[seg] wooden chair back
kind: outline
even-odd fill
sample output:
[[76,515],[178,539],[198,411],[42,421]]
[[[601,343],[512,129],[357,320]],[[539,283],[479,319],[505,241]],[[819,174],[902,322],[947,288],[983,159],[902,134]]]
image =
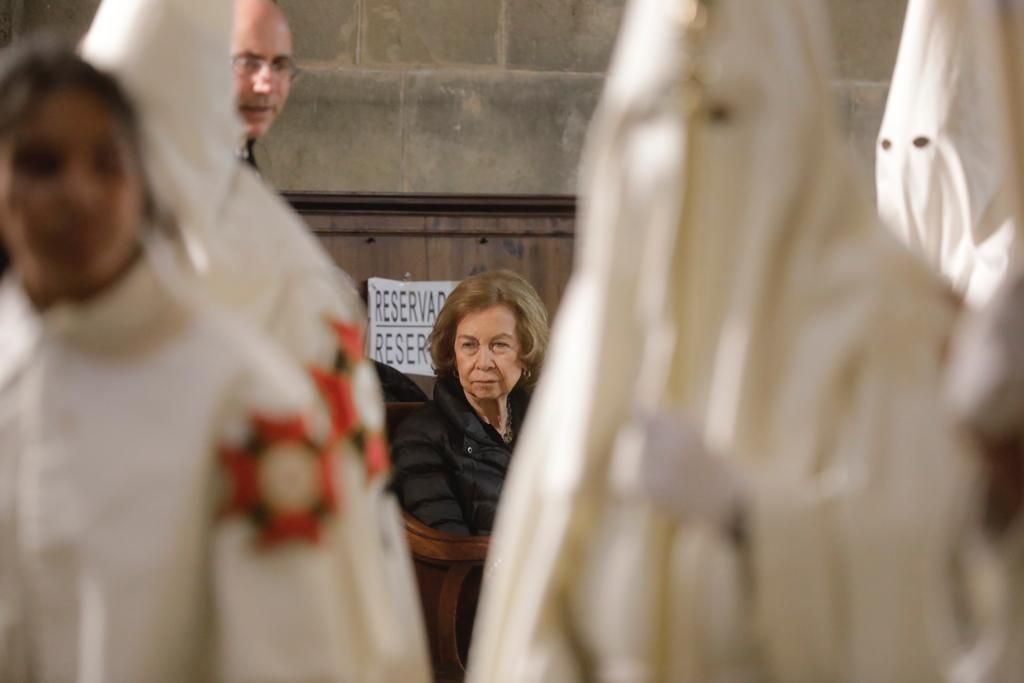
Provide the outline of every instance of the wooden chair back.
[[[430,528],[403,511],[403,519],[407,541],[412,556],[428,636],[435,679],[436,683],[460,683],[464,680],[469,646],[489,543],[489,536],[461,536]],[[389,436],[393,436],[403,420],[420,407],[423,403],[387,403],[386,408],[386,423]]]
[[464,680],[470,642],[489,543],[489,536],[460,536],[430,528],[403,512],[407,540],[413,559],[428,635],[436,683],[456,683]]

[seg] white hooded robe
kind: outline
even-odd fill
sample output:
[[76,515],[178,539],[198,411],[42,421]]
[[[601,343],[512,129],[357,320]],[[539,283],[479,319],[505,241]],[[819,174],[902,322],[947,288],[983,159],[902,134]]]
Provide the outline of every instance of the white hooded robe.
[[[230,0],[104,0],[81,47],[83,57],[118,77],[139,110],[145,144],[144,161],[159,206],[170,212],[178,230],[165,250],[154,250],[165,267],[185,270],[198,290],[260,331],[315,380],[347,447],[365,462],[367,481],[361,496],[351,504],[363,506],[368,532],[352,550],[358,589],[351,592],[362,622],[352,631],[359,640],[360,681],[426,680],[429,675],[426,642],[413,575],[395,497],[384,490],[388,465],[385,448],[366,445],[384,443],[384,409],[374,368],[358,350],[355,365],[337,368],[340,355],[354,356],[337,330],[361,330],[366,326],[361,303],[346,275],[332,264],[298,217],[274,191],[234,155],[241,128],[233,102],[229,50],[233,10]],[[351,399],[334,393],[339,377]],[[363,346],[354,332],[351,346]]]
[[907,246],[940,272],[971,305],[979,305],[989,298],[1007,270],[1014,230],[1011,222],[1003,140],[992,120],[997,103],[994,70],[968,0],[909,0],[900,47],[876,150],[876,181],[879,212],[883,220]]

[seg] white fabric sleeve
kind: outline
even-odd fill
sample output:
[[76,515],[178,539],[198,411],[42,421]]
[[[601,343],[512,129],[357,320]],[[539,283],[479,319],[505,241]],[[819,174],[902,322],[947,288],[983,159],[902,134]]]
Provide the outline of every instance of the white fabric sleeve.
[[802,480],[765,478],[758,482],[749,515],[754,624],[773,677],[793,683],[832,680],[841,671],[849,681],[941,681],[958,654],[957,616],[951,605],[956,592],[951,571],[962,536],[974,479],[971,459],[948,421],[942,419],[941,396],[926,359],[916,367],[864,369],[833,438],[817,447],[832,450],[825,469]]
[[611,476],[623,495],[646,499],[678,522],[705,523],[726,532],[745,502],[747,485],[743,474],[725,458],[710,451],[699,431],[687,417],[678,412],[661,412],[639,416],[620,433],[620,439],[632,439],[636,441],[635,447],[619,447]]
[[383,493],[383,477],[368,482],[365,454],[353,446],[356,439],[338,439],[331,419],[314,400],[311,387],[298,410],[280,410],[284,395],[261,386],[261,401],[239,401],[226,420],[217,447],[219,494],[211,548],[211,588],[213,596],[216,670],[224,683],[319,681],[334,683],[385,683],[398,680],[425,683],[429,675],[424,631],[408,553],[395,511]]

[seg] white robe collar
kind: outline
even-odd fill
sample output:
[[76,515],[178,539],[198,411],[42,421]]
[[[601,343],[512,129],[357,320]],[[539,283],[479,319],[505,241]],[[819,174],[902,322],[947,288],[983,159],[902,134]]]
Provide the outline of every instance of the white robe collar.
[[147,257],[143,255],[113,284],[84,302],[58,302],[41,312],[32,305],[16,277],[9,278],[0,289],[0,326],[5,332],[0,342],[0,386],[24,364],[39,341],[50,338],[90,354],[107,357],[122,357],[144,352],[164,340],[187,322],[187,313],[161,281]]
[[41,314],[43,330],[86,352],[108,356],[119,356],[139,353],[168,338],[169,333],[185,324],[188,315],[163,285],[144,255],[140,257],[117,282],[86,302],[57,304]]

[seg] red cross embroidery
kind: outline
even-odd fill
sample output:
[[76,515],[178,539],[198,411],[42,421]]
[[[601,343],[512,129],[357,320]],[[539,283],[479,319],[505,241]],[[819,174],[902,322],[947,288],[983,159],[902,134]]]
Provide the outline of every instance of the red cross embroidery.
[[339,351],[345,354],[353,367],[364,356],[364,334],[362,326],[358,325],[350,325],[332,319],[328,319],[328,323],[337,336],[339,345]]
[[311,375],[327,406],[330,415],[334,438],[340,439],[348,438],[356,429],[359,419],[355,403],[351,382],[347,376],[325,371],[319,368],[314,367],[310,369]]
[[[250,518],[260,531],[259,540],[261,545],[272,546],[291,540],[300,540],[316,543],[320,541],[323,521],[339,508],[334,483],[333,460],[329,450],[317,447],[308,434],[305,422],[299,417],[282,420],[252,416],[249,437],[242,447],[222,446],[219,450],[219,458],[227,476],[229,491],[220,512],[221,516],[240,514]],[[297,472],[302,485],[309,487],[307,491],[296,491],[286,474]],[[300,498],[299,502],[285,500],[296,492]],[[283,475],[272,468],[286,466]]]
[[362,422],[357,408],[351,379],[352,373],[358,365],[368,362],[364,355],[364,332],[361,326],[348,324],[328,318],[327,322],[338,341],[333,370],[326,370],[315,367],[310,368],[310,373],[329,410],[335,440],[351,439],[363,456],[368,481],[391,469],[386,440],[381,432],[368,432]]
[[368,435],[365,446],[365,452],[367,476],[367,481],[371,481],[379,475],[390,471],[390,460],[386,440],[383,434],[379,433],[373,433]]

